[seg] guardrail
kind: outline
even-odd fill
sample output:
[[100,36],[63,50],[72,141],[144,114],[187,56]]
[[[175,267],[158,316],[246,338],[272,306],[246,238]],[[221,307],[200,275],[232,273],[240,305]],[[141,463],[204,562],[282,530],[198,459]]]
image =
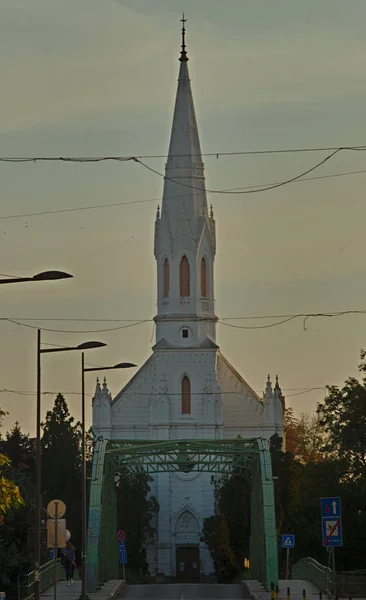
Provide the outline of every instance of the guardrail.
[[292,579],[302,579],[310,581],[319,588],[318,589],[329,596],[333,591],[333,574],[330,568],[323,565],[311,558],[307,557],[300,560],[292,566]]
[[[34,600],[34,578],[35,572],[33,571],[25,575],[18,576],[18,600]],[[54,559],[40,566],[40,589],[41,593],[53,585],[55,581],[55,566]],[[64,568],[62,567],[60,559],[57,560],[57,582],[65,578]]]
[[366,570],[359,570],[355,571],[337,572],[336,577],[337,595],[340,597],[355,598],[366,597]]
[[328,597],[334,596],[335,591],[338,597],[357,598],[362,597],[366,597],[366,570],[349,571],[337,572],[335,577],[336,591],[334,588],[334,580],[333,573],[330,568],[323,565],[311,558],[307,557],[299,561],[292,566],[292,579],[304,579],[310,581],[317,586],[319,590],[328,595]]

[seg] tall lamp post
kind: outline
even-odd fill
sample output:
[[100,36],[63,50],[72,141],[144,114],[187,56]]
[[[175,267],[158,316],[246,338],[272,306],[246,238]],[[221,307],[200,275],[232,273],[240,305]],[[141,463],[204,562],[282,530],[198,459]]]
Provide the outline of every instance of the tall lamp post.
[[6,284],[28,282],[47,281],[65,279],[74,277],[73,275],[60,271],[46,271],[37,274],[31,277],[18,277],[6,278],[0,279],[0,284]]
[[84,353],[83,351],[81,356],[82,364],[82,435],[82,504],[81,508],[82,520],[81,525],[82,529],[81,534],[81,544],[82,586],[80,600],[89,600],[87,594],[86,554],[87,544],[87,516],[86,471],[86,450],[85,427],[85,373],[88,372],[121,369],[136,367],[137,365],[127,362],[119,363],[113,366],[101,367],[85,367],[85,362]]
[[69,347],[45,348],[41,348],[41,330],[38,328],[37,335],[37,398],[36,421],[36,538],[35,561],[34,592],[35,600],[40,600],[40,573],[41,551],[41,520],[40,516],[41,502],[41,355],[58,352],[81,351],[90,349],[99,348],[106,346],[104,342],[92,341],[83,343],[77,346]]

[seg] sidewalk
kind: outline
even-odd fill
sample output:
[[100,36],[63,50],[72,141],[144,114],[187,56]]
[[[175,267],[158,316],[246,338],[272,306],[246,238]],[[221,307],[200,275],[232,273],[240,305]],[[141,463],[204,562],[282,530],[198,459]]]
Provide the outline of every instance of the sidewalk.
[[[124,583],[122,580],[112,580],[103,585],[102,589],[97,592],[93,593],[88,592],[88,596],[90,600],[114,600]],[[56,600],[78,600],[81,593],[81,581],[78,580],[68,587],[66,581],[61,581],[57,583],[56,594]],[[49,600],[54,598],[54,586],[52,586],[41,594],[41,597]]]
[[[303,589],[306,589],[306,600],[319,600],[319,591],[317,587],[308,580],[299,580],[293,579],[291,580],[279,580],[279,600],[287,600],[287,589],[289,586],[291,600],[302,600]],[[271,596],[270,592],[266,591],[260,582],[256,580],[250,580],[243,582],[247,584],[248,590],[253,600],[270,600]],[[366,600],[366,598],[357,598],[357,600]],[[322,598],[326,599],[327,597],[324,593]],[[339,600],[343,600],[340,597]]]

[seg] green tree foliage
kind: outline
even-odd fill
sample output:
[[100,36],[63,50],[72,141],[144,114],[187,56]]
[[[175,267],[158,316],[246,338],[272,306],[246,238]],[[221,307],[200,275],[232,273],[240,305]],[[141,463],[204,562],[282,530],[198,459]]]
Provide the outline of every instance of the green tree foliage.
[[117,528],[124,530],[126,534],[128,553],[128,569],[139,575],[148,575],[148,566],[145,545],[154,540],[155,530],[153,525],[154,519],[159,509],[159,506],[155,497],[149,494],[151,490],[150,485],[152,478],[145,471],[135,472],[131,472],[125,468],[120,471],[120,477],[117,489]]
[[223,517],[227,525],[229,534],[229,541],[235,560],[237,570],[240,570],[243,564],[244,558],[249,556],[250,520],[251,515],[250,494],[250,485],[247,479],[238,473],[240,467],[234,467],[232,474],[221,479],[215,490],[216,505],[218,514]]
[[34,454],[33,445],[29,437],[21,432],[20,425],[16,424],[11,431],[6,434],[5,440],[0,440],[0,451],[7,455],[10,459],[3,468],[7,478],[15,482],[19,489],[23,502],[6,514],[0,530],[0,588],[5,591],[8,598],[15,598],[17,591],[17,578],[19,574],[28,571],[31,563],[32,557],[27,548],[27,531],[28,527],[27,516],[29,509],[34,506],[34,486],[32,480],[31,473],[34,466]]
[[[317,413],[328,439],[324,445],[325,451],[345,461],[349,475],[353,478],[366,478],[366,376],[361,382],[354,378],[348,378],[342,388],[335,386],[327,386],[328,394],[324,401],[318,404]],[[362,363],[358,366],[361,372],[366,372],[365,351],[361,351],[361,357]]]
[[225,518],[220,515],[215,515],[206,519],[205,518],[202,535],[202,539],[208,546],[218,580],[220,582],[228,582],[233,580],[239,571],[231,545],[230,540],[230,533],[228,524]]
[[296,460],[304,464],[311,462],[317,462],[324,459],[323,447],[326,440],[326,435],[321,423],[318,415],[313,415],[306,413],[301,413],[300,418],[296,418],[292,408],[287,408],[285,412],[284,424],[285,444],[286,451],[291,453]]
[[60,392],[56,397],[52,411],[47,411],[45,423],[43,424],[42,451],[42,497],[45,508],[50,500],[59,499],[65,502],[67,509],[66,513],[67,527],[71,532],[73,541],[78,549],[80,546],[81,496],[81,430],[80,423],[75,423],[69,411],[67,402]]
[[274,489],[277,531],[280,533],[289,531],[289,526],[291,515],[291,504],[292,500],[295,496],[298,485],[300,465],[295,459],[293,453],[282,450],[282,439],[276,434],[270,439],[270,448],[272,464],[272,470],[274,481]]

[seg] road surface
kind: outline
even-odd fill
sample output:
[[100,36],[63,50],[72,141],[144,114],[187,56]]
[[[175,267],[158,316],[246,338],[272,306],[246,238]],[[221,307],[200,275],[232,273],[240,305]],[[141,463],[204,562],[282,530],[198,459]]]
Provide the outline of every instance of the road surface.
[[207,600],[228,600],[249,599],[250,597],[244,584],[151,584],[149,585],[127,585],[123,590],[121,596],[126,600],[143,600],[147,599],[166,600],[198,600],[202,599]]

